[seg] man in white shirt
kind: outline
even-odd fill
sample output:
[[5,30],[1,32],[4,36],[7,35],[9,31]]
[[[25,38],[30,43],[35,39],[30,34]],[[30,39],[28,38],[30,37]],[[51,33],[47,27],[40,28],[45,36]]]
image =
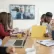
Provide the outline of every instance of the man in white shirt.
[[47,12],[46,15],[47,26],[46,24],[47,28],[46,32],[45,37],[51,36],[51,31],[52,33],[50,22],[52,19],[53,14],[51,12]]

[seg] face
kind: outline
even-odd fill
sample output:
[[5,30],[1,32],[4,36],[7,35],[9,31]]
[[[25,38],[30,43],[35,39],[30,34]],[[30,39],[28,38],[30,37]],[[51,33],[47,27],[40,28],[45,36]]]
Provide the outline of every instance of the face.
[[49,24],[50,22],[52,18],[53,17],[46,17],[46,20]]
[[41,18],[41,21],[44,22],[44,20],[45,19]]
[[24,12],[24,9],[22,8],[20,8],[20,12]]

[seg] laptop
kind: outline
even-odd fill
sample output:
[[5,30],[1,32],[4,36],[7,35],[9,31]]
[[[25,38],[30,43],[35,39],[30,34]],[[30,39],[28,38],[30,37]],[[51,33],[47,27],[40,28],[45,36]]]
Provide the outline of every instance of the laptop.
[[4,45],[5,47],[10,46],[19,47],[21,47],[19,48],[24,47],[27,37],[24,39],[12,39],[8,40],[6,44]]
[[37,38],[41,38],[45,36],[44,35],[46,32],[46,26],[42,26],[38,25],[40,26],[35,25],[33,27],[32,25],[31,37]]

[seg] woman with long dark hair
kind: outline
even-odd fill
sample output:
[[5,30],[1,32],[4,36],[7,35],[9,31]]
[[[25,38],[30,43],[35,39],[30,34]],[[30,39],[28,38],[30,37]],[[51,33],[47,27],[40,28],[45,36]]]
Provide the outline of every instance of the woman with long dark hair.
[[6,36],[10,36],[10,34],[11,33],[7,32],[7,28],[8,16],[6,12],[2,12],[1,14],[0,12],[0,38],[2,39]]

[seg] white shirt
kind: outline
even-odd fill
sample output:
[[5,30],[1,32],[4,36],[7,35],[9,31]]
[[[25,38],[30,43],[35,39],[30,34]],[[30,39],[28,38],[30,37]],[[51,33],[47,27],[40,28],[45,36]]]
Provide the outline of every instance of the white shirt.
[[46,26],[46,33],[52,34],[51,33],[51,25],[47,23],[43,22],[42,25],[45,26]]
[[21,19],[23,19],[23,13],[21,13]]

